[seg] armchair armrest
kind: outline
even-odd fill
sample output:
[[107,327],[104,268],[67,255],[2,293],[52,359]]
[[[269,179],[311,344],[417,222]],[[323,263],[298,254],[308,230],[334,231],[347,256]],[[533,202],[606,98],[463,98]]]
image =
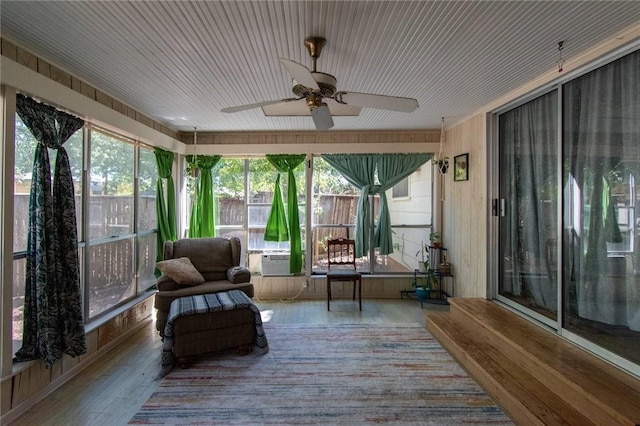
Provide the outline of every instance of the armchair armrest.
[[240,266],[235,266],[227,269],[227,278],[230,283],[234,284],[250,282],[251,277],[251,273],[246,267]]
[[178,283],[168,276],[163,274],[158,279],[156,285],[158,291],[172,291],[176,290],[180,288],[180,286]]

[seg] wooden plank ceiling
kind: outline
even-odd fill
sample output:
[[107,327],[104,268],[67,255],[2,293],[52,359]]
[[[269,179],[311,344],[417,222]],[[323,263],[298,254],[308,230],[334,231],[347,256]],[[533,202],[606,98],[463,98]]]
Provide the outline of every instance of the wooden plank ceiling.
[[336,76],[340,90],[417,98],[420,106],[413,114],[364,108],[357,117],[336,117],[334,130],[439,129],[440,117],[458,120],[537,76],[556,68],[558,41],[565,40],[563,55],[570,58],[638,23],[640,1],[599,2],[595,1],[281,1],[65,1],[1,1],[1,35],[175,130],[240,131],[314,130],[310,117],[265,117],[261,109],[232,114],[221,114],[220,108],[291,97],[291,79],[277,58],[289,58],[311,68],[311,61],[302,41],[309,36],[324,36],[328,41],[318,62],[318,70]]

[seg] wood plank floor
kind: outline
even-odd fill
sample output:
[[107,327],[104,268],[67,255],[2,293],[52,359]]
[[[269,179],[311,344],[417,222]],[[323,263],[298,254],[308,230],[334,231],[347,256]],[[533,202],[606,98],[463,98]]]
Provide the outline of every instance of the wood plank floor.
[[[146,326],[42,401],[16,420],[10,425],[96,425],[125,425],[154,391],[160,382],[155,379],[160,367],[161,342],[155,330],[155,324],[151,322]],[[273,324],[296,324],[417,323],[425,326],[425,312],[448,311],[448,306],[425,304],[422,310],[418,301],[405,300],[363,300],[363,312],[358,311],[357,301],[345,300],[332,300],[330,313],[326,308],[326,300],[303,300],[292,302],[256,302],[262,313],[264,321]]]

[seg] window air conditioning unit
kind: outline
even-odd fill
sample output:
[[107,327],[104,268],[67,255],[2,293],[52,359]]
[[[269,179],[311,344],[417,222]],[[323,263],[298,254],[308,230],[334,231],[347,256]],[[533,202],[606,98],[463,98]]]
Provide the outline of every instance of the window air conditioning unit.
[[261,260],[261,272],[262,276],[275,275],[290,275],[289,270],[289,265],[290,253],[263,253]]

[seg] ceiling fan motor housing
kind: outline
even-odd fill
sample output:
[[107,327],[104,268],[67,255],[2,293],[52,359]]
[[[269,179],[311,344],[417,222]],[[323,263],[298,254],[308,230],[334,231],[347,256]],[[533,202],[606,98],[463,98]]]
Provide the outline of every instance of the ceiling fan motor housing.
[[[335,77],[329,74],[320,72],[311,72],[314,79],[317,83],[320,89],[320,93],[321,93],[323,97],[332,97],[336,93],[336,89],[337,81]],[[313,91],[304,85],[300,84],[294,79],[293,82],[293,87],[292,89],[294,94],[299,97],[304,97]]]

